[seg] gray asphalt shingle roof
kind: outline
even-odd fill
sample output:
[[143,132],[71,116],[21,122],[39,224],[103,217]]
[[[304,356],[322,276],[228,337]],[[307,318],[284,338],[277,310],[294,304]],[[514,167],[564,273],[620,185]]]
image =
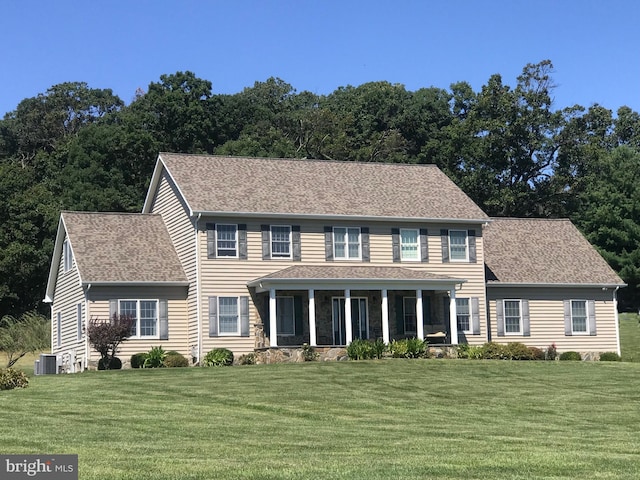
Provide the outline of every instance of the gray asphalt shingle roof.
[[249,158],[161,153],[160,158],[194,212],[223,212],[300,215],[378,217],[432,219],[487,220],[487,215],[435,165],[368,163],[288,159]]
[[62,212],[62,217],[71,245],[77,267],[84,283],[121,282],[125,283],[146,282],[188,282],[161,216],[156,214],[99,213],[91,212]]
[[485,253],[485,262],[487,269],[487,283],[557,284],[621,285],[624,283],[604,259],[568,219],[539,219],[493,218],[483,232]]
[[301,265],[286,268],[265,276],[260,279],[276,279],[299,280],[328,279],[356,280],[446,280],[444,281],[454,280],[452,276],[438,275],[423,271],[413,270],[401,267],[359,266],[313,266]]

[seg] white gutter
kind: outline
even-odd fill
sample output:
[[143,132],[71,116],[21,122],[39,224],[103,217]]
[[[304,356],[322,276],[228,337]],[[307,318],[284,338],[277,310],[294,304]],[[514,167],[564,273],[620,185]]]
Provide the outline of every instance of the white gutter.
[[87,370],[89,366],[89,346],[88,337],[89,305],[88,294],[93,284],[89,283],[85,292],[85,319],[84,323],[85,325],[84,338],[85,360],[84,369]]
[[619,287],[616,287],[613,292],[613,302],[614,312],[616,331],[616,335],[617,351],[618,355],[621,355],[620,335],[619,328],[619,318],[618,311],[617,292]]
[[583,283],[579,284],[573,283],[525,283],[527,282],[520,283],[512,282],[514,283],[486,281],[487,288],[492,287],[504,288],[517,287],[556,287],[579,288],[606,288],[618,289],[621,287],[626,287],[628,284],[612,284],[590,283]]
[[135,286],[169,286],[167,287],[174,286],[180,287],[183,286],[189,286],[189,281],[102,281],[104,282],[96,281],[92,282],[83,282],[81,286],[86,286],[90,285],[97,286],[119,286],[119,285],[128,287]]

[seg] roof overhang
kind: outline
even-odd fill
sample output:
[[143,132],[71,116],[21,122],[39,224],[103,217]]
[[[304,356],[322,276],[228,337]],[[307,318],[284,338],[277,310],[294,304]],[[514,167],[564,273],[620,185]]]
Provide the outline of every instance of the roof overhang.
[[623,283],[619,284],[585,283],[534,283],[520,282],[522,283],[514,282],[492,282],[487,282],[487,287],[504,288],[548,288],[552,287],[559,288],[588,288],[613,289],[625,287],[628,285]]

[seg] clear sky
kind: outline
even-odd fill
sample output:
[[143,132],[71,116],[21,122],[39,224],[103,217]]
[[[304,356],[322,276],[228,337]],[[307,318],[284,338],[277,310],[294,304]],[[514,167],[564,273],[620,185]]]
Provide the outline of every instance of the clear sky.
[[555,108],[598,103],[614,111],[624,104],[640,112],[640,1],[634,0],[269,0],[39,0],[0,0],[0,31],[4,39],[0,54],[0,117],[14,109],[21,100],[45,92],[50,86],[67,81],[85,81],[93,88],[110,88],[128,104],[138,88],[147,89],[148,83],[159,80],[160,75],[188,70],[213,83],[213,93],[236,93],[272,76],[281,78],[299,91],[307,90],[325,95],[342,86],[381,80],[404,84],[409,91],[432,86],[448,89],[451,83],[467,80],[477,92],[495,72],[502,75],[503,82],[513,87],[525,64],[551,59],[555,68]]

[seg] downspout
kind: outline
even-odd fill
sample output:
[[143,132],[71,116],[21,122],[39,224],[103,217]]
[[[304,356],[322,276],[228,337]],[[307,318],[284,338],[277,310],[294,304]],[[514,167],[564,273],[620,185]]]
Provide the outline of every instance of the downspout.
[[88,332],[89,310],[89,304],[88,295],[91,288],[92,284],[88,284],[85,294],[85,309],[84,313],[85,317],[84,322],[85,329],[84,330],[84,343],[85,343],[84,347],[85,351],[84,370],[87,370],[89,366],[89,351]]
[[619,286],[614,289],[613,294],[613,303],[615,320],[616,332],[617,351],[618,355],[621,355],[620,337],[619,330],[619,318],[618,311],[617,292],[620,287]]
[[202,327],[201,304],[201,297],[200,278],[201,274],[200,267],[200,249],[198,239],[199,223],[202,213],[199,213],[195,221],[195,239],[194,244],[196,252],[196,270],[195,274],[196,290],[197,323],[197,355],[196,357],[198,365],[202,356]]

